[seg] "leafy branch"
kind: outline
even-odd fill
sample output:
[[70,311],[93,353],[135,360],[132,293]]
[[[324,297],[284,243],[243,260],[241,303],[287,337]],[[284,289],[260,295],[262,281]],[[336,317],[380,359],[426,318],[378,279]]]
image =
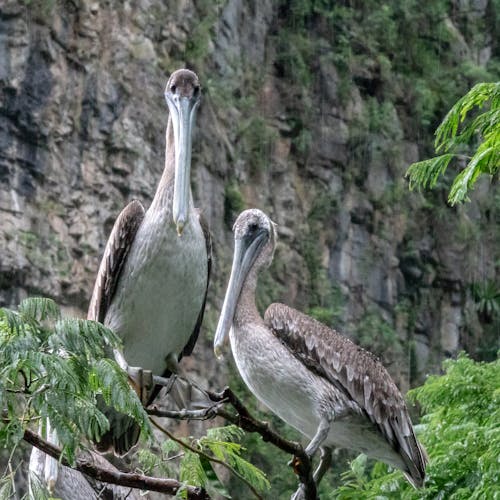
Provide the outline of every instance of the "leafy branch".
[[[211,440],[206,436],[199,439],[195,439],[192,444],[187,443],[186,441],[175,436],[153,419],[152,420],[153,425],[170,439],[178,444],[183,448],[205,460],[218,464],[224,467],[246,484],[256,498],[261,499],[263,498],[256,487],[251,483],[259,484],[259,489],[266,489],[270,487],[269,483],[262,472],[254,466],[240,457],[241,445],[231,441]],[[198,481],[202,484],[206,482],[205,473],[202,467],[198,467],[203,473],[198,474]],[[238,464],[244,472],[242,473],[233,466],[228,461]],[[252,476],[249,480],[244,474],[250,469],[252,472]],[[204,451],[207,447],[216,456],[212,456]],[[181,475],[182,473],[182,463],[181,465]],[[211,429],[209,432],[215,430]]]
[[[307,499],[317,499],[317,494],[312,475],[311,462],[300,444],[285,439],[271,429],[268,423],[255,419],[243,404],[228,387],[220,393],[209,392],[199,387],[193,386],[204,395],[207,407],[200,410],[161,410],[154,405],[146,411],[129,385],[126,373],[110,358],[111,349],[120,348],[119,339],[101,324],[86,320],[62,318],[58,306],[51,299],[31,298],[22,302],[16,311],[0,308],[0,407],[2,411],[0,422],[0,444],[13,450],[24,439],[62,463],[99,480],[120,486],[129,486],[166,492],[187,484],[194,484],[193,494],[205,495],[192,498],[208,498],[208,492],[199,488],[208,487],[227,495],[212,466],[213,462],[225,467],[248,486],[256,498],[262,498],[261,492],[269,488],[269,483],[263,472],[242,457],[243,446],[237,442],[243,431],[259,433],[263,438],[281,450],[294,455],[294,468],[302,484]],[[109,429],[109,422],[96,403],[99,396],[120,412],[131,416],[140,424],[143,434],[148,440],[152,437],[151,424],[153,415],[179,419],[205,419],[219,416],[234,424],[226,427],[209,429],[205,436],[187,441],[175,437],[165,430],[171,441],[183,447],[180,471],[180,483],[173,480],[160,480],[150,476],[118,473],[111,466],[84,459],[79,451],[82,442],[99,440],[100,436]],[[53,445],[31,430],[30,425],[50,419],[51,429],[57,433],[60,447]],[[155,377],[155,383],[172,387],[172,380]],[[236,412],[225,410],[223,405],[230,405]]]
[[173,495],[180,491],[186,491],[188,499],[195,500],[206,500],[210,498],[203,489],[198,487],[188,486],[174,479],[168,479],[156,478],[135,473],[126,473],[102,467],[95,464],[90,460],[76,456],[73,465],[65,458],[62,450],[45,440],[35,433],[26,428],[23,435],[24,440],[57,460],[60,460],[63,465],[71,467],[86,475],[99,481],[127,487],[158,492]]
[[228,386],[220,393],[207,392],[211,399],[215,401],[227,401],[237,411],[237,415],[223,410],[218,410],[218,415],[224,418],[247,432],[255,432],[261,435],[264,441],[269,442],[284,452],[293,454],[294,458],[291,463],[294,468],[294,472],[299,476],[300,483],[304,486],[304,493],[306,500],[316,500],[317,496],[317,492],[316,485],[313,479],[313,474],[311,461],[304,449],[299,443],[287,440],[271,429],[268,423],[259,420],[253,417],[248,410],[230,388]]
[[[448,166],[453,159],[465,161],[467,165],[455,178],[451,186],[448,198],[448,202],[452,205],[466,200],[468,190],[472,189],[478,178],[482,175],[496,176],[500,169],[500,82],[494,83],[480,83],[476,85],[451,108],[438,128],[435,133],[435,151],[442,154],[433,158],[414,163],[408,168],[406,175],[410,181],[410,189],[419,188],[431,188],[435,187],[439,179],[446,171]],[[471,157],[462,154],[465,145],[471,144],[476,139],[481,142]],[[480,114],[465,124],[470,112],[476,108],[481,108],[489,103],[489,110]]]
[[148,417],[137,396],[128,383],[127,374],[112,360],[106,356],[108,350],[120,346],[119,339],[109,330],[97,322],[78,319],[62,318],[58,306],[51,299],[31,298],[22,301],[17,311],[0,308],[0,342],[1,346],[0,367],[0,405],[3,419],[0,423],[0,440],[4,446],[14,447],[23,437],[23,433],[29,422],[42,417],[49,419],[57,434],[67,461],[73,462],[77,450],[84,439],[96,441],[109,429],[109,422],[96,405],[96,396],[101,395],[107,404],[133,417],[141,426],[144,435],[150,438],[151,432]]
[[[268,422],[261,421],[252,416],[244,404],[229,387],[224,388],[222,392],[209,391],[192,382],[188,383],[209,397],[207,398],[217,404],[201,410],[181,410],[177,412],[170,410],[160,410],[155,405],[146,410],[150,415],[178,419],[207,419],[219,416],[247,432],[260,434],[264,441],[272,444],[279,449],[294,456],[291,463],[295,473],[299,476],[299,480],[305,489],[305,498],[308,500],[317,499],[316,485],[313,479],[313,473],[311,461],[304,449],[299,443],[286,439],[271,429]],[[171,380],[160,377],[155,377],[155,383],[168,386],[172,385]],[[229,404],[236,410],[236,414],[222,408],[221,404]]]

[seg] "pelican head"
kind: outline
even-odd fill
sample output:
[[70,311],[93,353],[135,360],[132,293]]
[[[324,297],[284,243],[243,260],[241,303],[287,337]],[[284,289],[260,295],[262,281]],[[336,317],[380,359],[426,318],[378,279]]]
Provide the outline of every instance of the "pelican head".
[[191,142],[196,110],[200,101],[200,86],[197,74],[187,69],[176,70],[170,77],[165,90],[165,97],[170,113],[174,134],[175,156],[175,173],[173,207],[173,220],[176,225],[178,234],[181,235],[184,227],[187,222],[190,198]]
[[214,342],[214,352],[219,359],[222,355],[223,347],[227,340],[229,332],[233,322],[236,309],[240,295],[250,273],[255,276],[259,270],[269,266],[272,260],[276,243],[276,225],[268,216],[258,209],[250,209],[241,213],[234,224],[233,229],[235,244],[232,268],[230,278],[216,332]]

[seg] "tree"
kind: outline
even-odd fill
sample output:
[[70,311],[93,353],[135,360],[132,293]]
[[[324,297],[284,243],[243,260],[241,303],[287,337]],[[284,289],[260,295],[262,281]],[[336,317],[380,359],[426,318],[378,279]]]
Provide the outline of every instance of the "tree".
[[355,499],[404,499],[408,500],[444,498],[453,500],[466,499],[500,499],[499,467],[498,460],[500,453],[500,360],[489,363],[475,362],[462,353],[456,360],[448,360],[444,362],[445,375],[429,377],[423,386],[410,391],[409,396],[420,404],[425,412],[418,427],[419,437],[427,449],[430,459],[427,470],[428,478],[423,489],[418,491],[411,488],[399,472],[392,471],[381,462],[370,468],[364,455],[360,455],[351,464],[351,470],[343,475],[344,484],[334,491],[331,498],[342,500]]
[[[298,456],[302,465],[297,473],[309,492],[308,498],[316,498],[310,461],[300,444],[284,439],[271,430],[267,423],[255,419],[229,388],[217,394],[197,387],[205,395],[210,405],[206,409],[169,411],[153,406],[145,410],[128,382],[126,373],[108,356],[113,348],[120,348],[120,342],[114,333],[97,322],[62,317],[58,307],[51,299],[31,298],[23,301],[16,311],[0,308],[0,406],[2,413],[0,424],[0,447],[13,450],[24,440],[62,463],[99,482],[179,495],[183,498],[204,499],[216,493],[228,494],[217,476],[214,464],[221,466],[246,485],[254,497],[260,498],[270,485],[262,471],[243,458],[244,449],[239,442],[244,431],[261,434],[262,438],[283,451]],[[92,448],[88,443],[98,440],[109,427],[109,422],[96,404],[99,397],[119,411],[133,417],[141,426],[143,438],[148,446],[136,454],[143,472],[169,476],[178,473],[179,479],[164,479],[143,474],[119,472],[105,460],[92,454]],[[156,420],[155,416],[182,419],[204,419],[221,416],[232,425],[209,429],[203,437],[178,438]],[[10,498],[13,482],[12,474],[8,473],[0,482],[0,498]],[[44,425],[48,418],[57,435],[58,446],[49,440]],[[161,443],[154,443],[152,427],[153,425],[168,438]],[[177,472],[170,467],[172,454],[181,457]],[[35,478],[38,497],[48,496]],[[148,450],[154,444],[157,454]],[[223,405],[232,407],[236,412],[226,409]]]
[[[480,176],[487,175],[496,178],[500,169],[500,82],[495,83],[480,83],[476,85],[452,107],[436,131],[435,148],[437,153],[442,152],[440,156],[414,163],[408,169],[406,175],[410,180],[410,189],[419,188],[435,187],[439,179],[445,172],[451,161],[455,160],[460,163],[466,162],[466,165],[453,181],[447,201],[452,205],[466,200],[468,191],[472,188]],[[489,103],[489,109],[471,119],[469,113],[476,108],[482,108]],[[473,156],[466,156],[466,145],[472,145],[479,142]]]

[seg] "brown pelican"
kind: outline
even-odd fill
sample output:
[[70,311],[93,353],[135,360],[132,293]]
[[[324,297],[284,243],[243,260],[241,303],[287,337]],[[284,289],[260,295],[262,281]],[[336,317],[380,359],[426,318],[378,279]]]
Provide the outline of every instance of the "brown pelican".
[[[282,304],[276,303],[269,306],[262,320],[254,302],[258,271],[269,266],[272,260],[277,238],[275,225],[261,210],[251,209],[241,213],[234,225],[235,248],[231,274],[214,341],[215,354],[219,357],[228,334],[234,358],[241,376],[252,393],[273,412],[286,422],[311,439],[305,451],[311,458],[320,447],[322,459],[313,477],[318,483],[330,464],[332,447],[343,447],[358,451],[402,470],[410,482],[418,488],[423,484],[427,459],[424,450],[416,439],[403,397],[386,370],[374,356],[331,329],[310,317]],[[294,498],[301,498],[299,490]]]
[[[115,351],[115,358],[128,373],[134,387],[146,403],[151,394],[151,379],[144,375],[177,372],[177,361],[184,355],[191,354],[199,333],[205,305],[211,262],[210,237],[206,225],[193,205],[190,183],[191,139],[196,110],[200,99],[200,86],[197,76],[191,71],[183,69],[173,73],[167,83],[165,97],[170,113],[166,134],[165,168],[150,207],[146,212],[140,202],[133,201],[123,209],[116,221],[106,246],[89,307],[88,318],[101,322],[123,338],[123,353]],[[130,418],[107,409],[111,430],[102,438],[99,449],[113,448],[116,453],[123,454],[138,441],[138,428]]]

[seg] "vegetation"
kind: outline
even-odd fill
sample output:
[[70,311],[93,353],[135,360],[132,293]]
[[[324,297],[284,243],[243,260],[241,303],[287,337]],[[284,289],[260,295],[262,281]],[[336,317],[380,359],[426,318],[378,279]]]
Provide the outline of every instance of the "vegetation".
[[236,183],[234,182],[226,184],[224,192],[224,223],[228,229],[232,229],[233,224],[240,212],[244,210],[245,206],[244,199]]
[[[453,160],[467,164],[455,178],[451,186],[448,198],[448,202],[452,205],[467,199],[467,193],[474,185],[480,176],[485,175],[496,178],[500,169],[500,82],[495,83],[480,83],[476,85],[452,107],[441,124],[436,131],[435,147],[437,152],[444,152],[442,155],[412,164],[408,170],[407,175],[410,179],[410,188],[421,187],[435,187],[439,179],[445,172],[449,164]],[[472,156],[463,155],[464,146],[480,142]],[[471,119],[469,113],[477,107],[481,108],[489,103],[489,109]]]
[[[9,449],[11,458],[19,444],[33,428],[41,438],[48,440],[47,419],[57,436],[57,444],[61,451],[60,461],[77,467],[78,451],[92,441],[97,441],[109,427],[108,418],[98,409],[97,398],[102,397],[107,404],[135,419],[141,426],[143,440],[149,449],[153,443],[150,420],[136,394],[130,387],[126,373],[108,356],[112,349],[120,347],[119,339],[109,330],[94,321],[63,318],[57,305],[50,299],[34,298],[24,300],[16,311],[0,308],[0,406],[3,410],[0,425],[0,447]],[[144,449],[137,455],[142,470],[172,474],[172,453],[178,457],[177,466],[181,483],[205,487],[208,492],[225,494],[225,489],[213,468],[214,463],[221,465],[258,495],[258,491],[265,490],[270,486],[263,472],[240,456],[245,449],[238,443],[244,431],[234,426],[209,429],[205,437],[178,439],[153,421],[169,438],[160,445],[159,453],[153,454]],[[1,498],[8,498],[13,483],[10,473],[0,480]],[[35,481],[34,485],[41,491],[42,485]]]
[[500,449],[500,361],[489,363],[475,362],[462,353],[457,360],[449,360],[444,363],[445,375],[429,377],[424,385],[411,391],[409,395],[414,401],[418,401],[425,412],[417,429],[420,439],[426,447],[430,460],[425,487],[417,492],[405,480],[400,472],[392,471],[382,463],[371,466],[363,455],[351,462],[351,470],[343,475],[342,484],[329,497],[341,500],[356,499],[392,499],[417,500],[443,498],[452,500],[467,499],[494,499],[500,497],[500,486],[498,480],[498,460]]
[[[237,482],[246,485],[246,494],[249,488],[258,494],[266,491],[271,487],[264,473],[241,456],[245,448],[239,443],[245,434],[241,429],[233,424],[225,427],[216,427],[207,430],[207,434],[199,438],[177,438],[172,435],[160,444],[160,449],[153,452],[146,448],[141,449],[138,456],[142,470],[160,477],[173,477],[178,474],[182,482],[201,486],[212,496],[220,495],[228,497],[228,491],[219,479],[214,469],[214,464],[222,465],[230,472]],[[173,465],[178,457],[178,470]],[[169,436],[169,432],[163,429]]]
[[241,144],[241,152],[248,160],[249,172],[254,176],[267,168],[271,150],[273,143],[276,139],[276,135],[275,130],[268,126],[265,119],[257,115],[255,107],[249,118],[243,121],[239,129],[239,136]]
[[107,404],[133,417],[141,426],[145,435],[149,437],[150,431],[147,416],[137,397],[128,384],[127,377],[114,361],[105,356],[107,350],[120,346],[117,337],[101,325],[92,321],[62,318],[59,309],[52,300],[36,299],[25,299],[16,311],[0,308],[0,342],[2,346],[2,355],[0,359],[0,404],[4,412],[0,427],[0,445],[15,448],[23,437],[24,430],[30,426],[48,418],[56,431],[66,459],[73,463],[77,451],[83,440],[97,440],[110,427],[103,413],[98,410],[96,403],[97,394],[102,396]]

